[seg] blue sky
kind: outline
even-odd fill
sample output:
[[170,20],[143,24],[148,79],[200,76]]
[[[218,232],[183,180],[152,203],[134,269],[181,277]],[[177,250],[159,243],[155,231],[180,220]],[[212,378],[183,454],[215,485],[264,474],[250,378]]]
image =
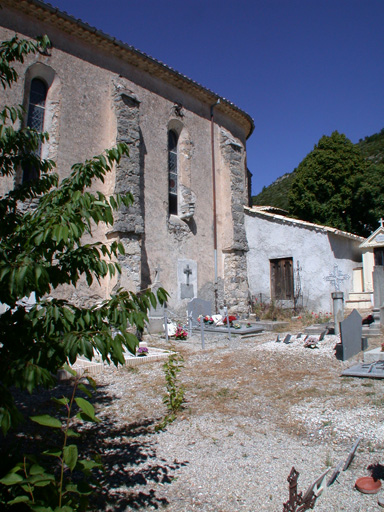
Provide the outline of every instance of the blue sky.
[[291,172],[312,149],[322,135],[329,135],[336,129],[355,142],[384,128],[384,0],[236,0],[65,0],[51,0],[51,4],[154,57],[231,101],[252,116],[255,122],[255,131],[247,142],[248,166],[253,175],[252,192],[256,194],[286,172]]

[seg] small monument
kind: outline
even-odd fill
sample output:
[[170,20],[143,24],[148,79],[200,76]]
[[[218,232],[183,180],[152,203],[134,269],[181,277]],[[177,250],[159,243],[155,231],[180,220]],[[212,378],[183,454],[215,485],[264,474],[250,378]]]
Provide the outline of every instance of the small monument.
[[331,294],[333,301],[334,325],[335,324],[334,330],[335,334],[340,334],[339,324],[343,321],[344,315],[344,294],[340,290],[340,283],[350,278],[349,274],[344,274],[338,269],[338,265],[335,263],[333,271],[329,275],[324,277],[324,280],[331,282],[334,285],[335,291]]
[[[163,330],[164,316],[164,305],[157,304],[156,308],[151,307],[148,313],[148,320],[147,329],[150,334],[160,332]],[[162,270],[158,264],[155,270],[155,276],[153,285],[151,287],[152,292],[156,295],[158,289],[162,287],[160,280],[160,272]]]

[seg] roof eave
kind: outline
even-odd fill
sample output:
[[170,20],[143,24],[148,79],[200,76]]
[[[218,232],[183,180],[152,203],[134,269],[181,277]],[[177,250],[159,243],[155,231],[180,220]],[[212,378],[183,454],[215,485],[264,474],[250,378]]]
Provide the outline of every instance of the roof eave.
[[15,5],[14,0],[1,0],[1,4],[17,9],[41,19],[47,21],[47,13],[50,17],[50,21],[63,30],[88,41],[92,38],[95,45],[110,50],[139,68],[143,69],[175,86],[188,92],[209,105],[219,102],[216,109],[230,116],[243,126],[248,139],[255,127],[252,117],[233,103],[163,63],[131,46],[64,12],[41,0],[22,0]]

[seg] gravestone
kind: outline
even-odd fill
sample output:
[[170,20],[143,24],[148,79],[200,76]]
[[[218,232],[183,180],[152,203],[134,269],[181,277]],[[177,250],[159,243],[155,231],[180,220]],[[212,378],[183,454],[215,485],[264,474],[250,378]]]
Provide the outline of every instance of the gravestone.
[[[258,325],[248,326],[240,326],[240,328],[233,328],[229,327],[225,323],[221,326],[206,324],[204,326],[204,330],[206,333],[229,334],[239,336],[248,336],[252,334],[257,334],[263,331],[263,327]],[[200,326],[200,322],[198,322],[199,315],[212,317],[212,306],[210,302],[198,298],[194,298],[188,303],[187,310],[188,319],[192,321],[192,328],[196,328],[197,325]]]
[[341,343],[336,345],[336,357],[340,360],[345,361],[358,354],[362,349],[362,318],[355,308],[346,319],[340,323],[340,331]]
[[328,332],[327,329],[323,331],[321,332],[323,333],[321,333],[318,341],[323,341],[325,336],[327,333]]
[[212,307],[210,302],[197,298],[193,298],[188,304],[187,308],[188,318],[192,316],[192,321],[196,324],[200,315],[205,316],[211,316]]

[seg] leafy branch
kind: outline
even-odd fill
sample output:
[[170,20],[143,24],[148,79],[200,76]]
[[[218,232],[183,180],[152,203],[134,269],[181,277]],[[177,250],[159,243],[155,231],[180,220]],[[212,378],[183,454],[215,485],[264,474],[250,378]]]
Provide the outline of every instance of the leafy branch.
[[[23,461],[17,464],[0,480],[0,484],[8,488],[10,499],[6,500],[7,505],[24,504],[32,510],[37,511],[51,512],[85,510],[88,502],[88,498],[92,491],[92,487],[89,480],[92,470],[103,467],[98,460],[79,459],[77,444],[67,444],[70,437],[78,438],[80,434],[73,429],[74,419],[84,422],[99,422],[92,404],[87,400],[76,395],[78,390],[82,391],[88,398],[92,397],[90,390],[81,382],[81,378],[66,364],[65,369],[75,378],[71,397],[52,398],[56,405],[65,411],[64,418],[60,419],[47,414],[30,417],[32,421],[44,427],[48,427],[62,433],[63,439],[61,447],[53,447],[42,452],[41,459],[52,458],[57,462],[58,472],[55,463],[48,464],[45,460],[40,460],[35,456],[24,456]],[[83,474],[83,480],[79,483],[74,483],[72,476],[75,470]],[[92,378],[86,377],[91,387],[95,390],[95,383]],[[76,403],[79,412],[74,413],[73,408]]]

